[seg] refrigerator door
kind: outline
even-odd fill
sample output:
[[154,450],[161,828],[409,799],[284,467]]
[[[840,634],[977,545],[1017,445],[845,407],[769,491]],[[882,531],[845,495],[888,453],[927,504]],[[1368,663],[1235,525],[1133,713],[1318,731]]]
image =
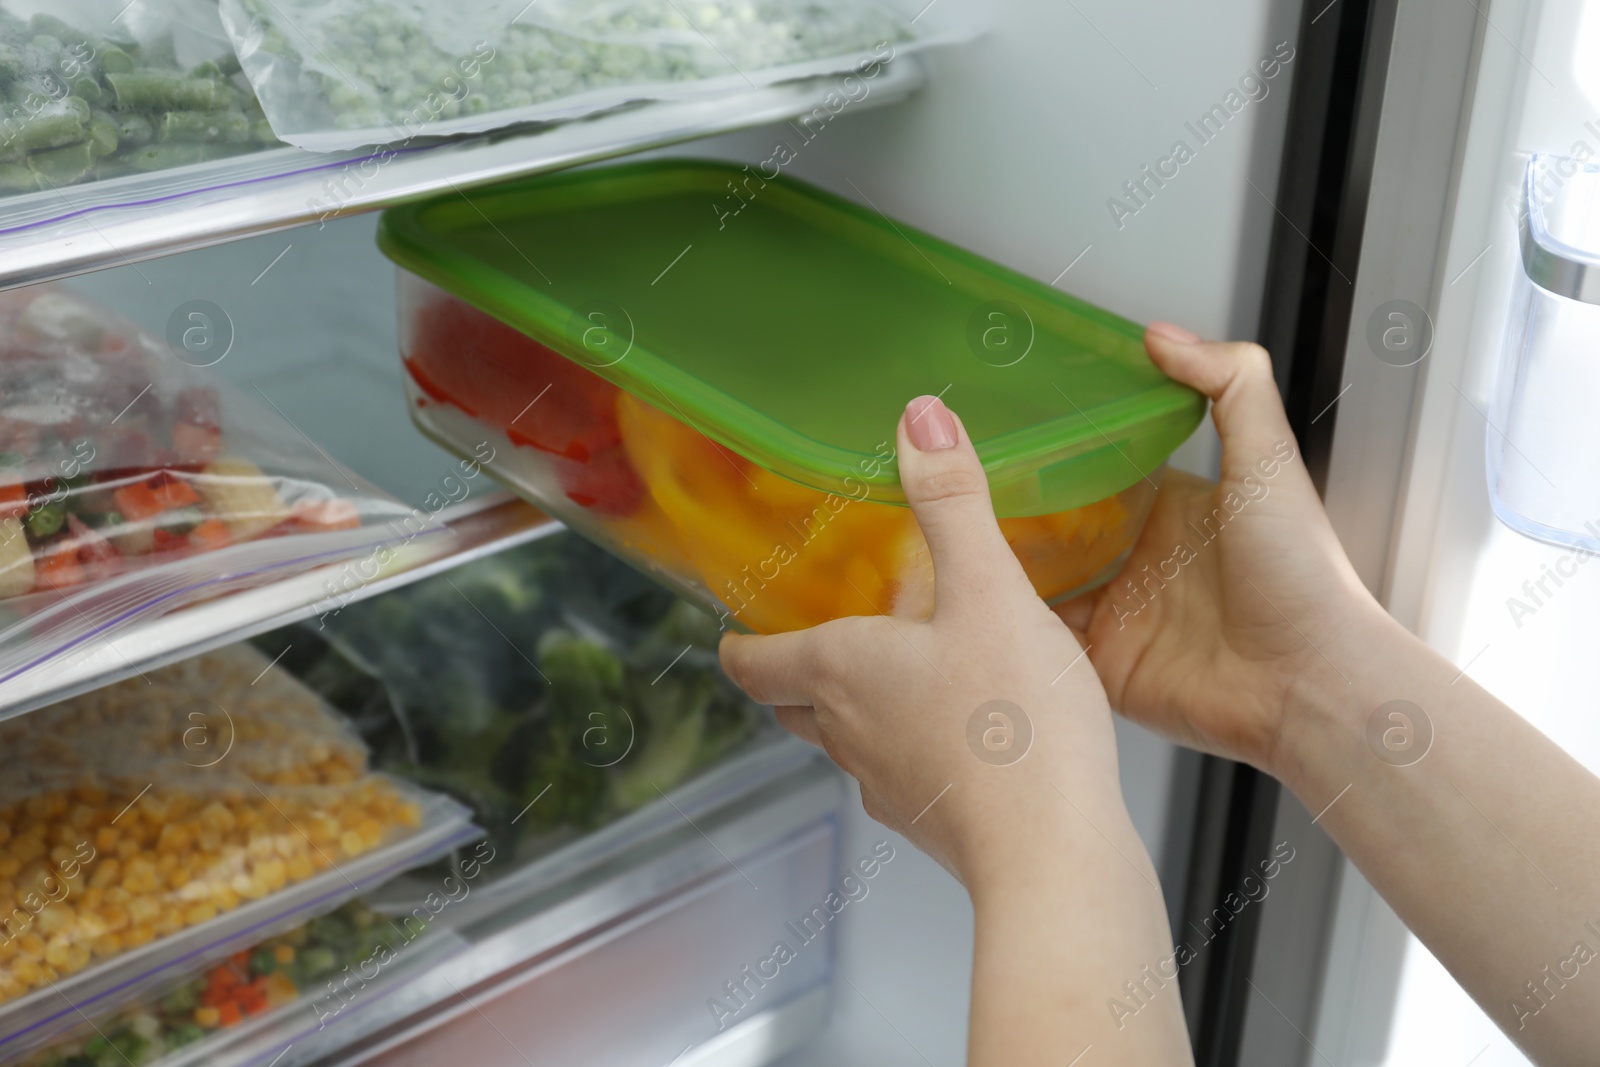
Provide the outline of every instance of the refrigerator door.
[[[1315,376],[1305,383],[1306,411],[1327,410],[1306,450],[1321,458],[1329,513],[1360,575],[1396,617],[1592,769],[1600,767],[1600,738],[1589,709],[1600,677],[1590,646],[1600,620],[1600,591],[1581,552],[1528,539],[1495,519],[1485,469],[1486,444],[1502,446],[1506,427],[1495,396],[1514,385],[1518,298],[1528,295],[1518,237],[1525,203],[1521,181],[1534,152],[1591,160],[1600,149],[1600,96],[1593,77],[1600,64],[1600,6],[1580,0],[1504,0],[1491,6],[1400,0],[1372,7],[1374,25],[1358,52],[1375,76],[1358,86],[1352,106],[1367,116],[1368,161],[1355,180],[1361,194],[1340,205],[1343,227],[1355,240],[1327,250],[1349,277],[1337,285],[1344,308],[1327,326]],[[1240,1063],[1386,1067],[1419,1062],[1504,1067],[1528,1062],[1348,862],[1325,846],[1314,877],[1273,896],[1252,970],[1257,989],[1273,990],[1280,975],[1299,975],[1294,1006],[1262,993],[1250,1011]],[[1309,831],[1310,814],[1287,798],[1278,815],[1281,831]],[[1482,831],[1508,863],[1521,862],[1486,822]],[[1530,900],[1545,884],[1529,869]]]

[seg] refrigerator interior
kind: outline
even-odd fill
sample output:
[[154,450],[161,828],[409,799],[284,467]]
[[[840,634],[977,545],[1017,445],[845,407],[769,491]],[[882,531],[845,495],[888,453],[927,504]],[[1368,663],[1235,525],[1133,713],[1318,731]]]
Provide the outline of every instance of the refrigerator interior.
[[[781,140],[795,151],[788,171],[1138,321],[1166,318],[1213,337],[1253,337],[1258,322],[1300,6],[1282,0],[1165,5],[1156,23],[1147,9],[1103,2],[942,0],[940,16],[982,20],[988,31],[976,40],[924,55],[925,86],[903,102],[849,108],[818,130],[778,122],[660,150],[757,163]],[[396,350],[393,270],[373,246],[374,215],[315,224],[97,271],[69,283],[161,336],[188,302],[207,301],[222,313],[233,347],[214,370],[275,407],[329,454],[407,502],[420,502],[456,461],[413,430],[407,417]],[[846,863],[888,838],[896,852],[863,904],[845,910],[838,925],[831,1013],[823,1033],[782,1061],[790,1067],[843,1062],[957,1064],[964,1059],[972,919],[964,892],[946,873],[903,841],[867,820],[857,800],[846,797],[836,849]],[[1170,903],[1182,894],[1194,761],[1143,730],[1118,721],[1121,775],[1132,818],[1161,871]],[[1173,460],[1178,466],[1213,475],[1218,448],[1208,422]],[[1181,139],[1195,149],[1166,179],[1150,177]],[[521,1063],[510,1051],[485,1047],[483,1062]],[[1262,80],[1257,64],[1278,57],[1277,76]]]
[[[1347,521],[1340,534],[1370,547],[1364,572],[1393,612],[1476,681],[1511,706],[1591,770],[1600,772],[1600,731],[1594,711],[1600,678],[1591,640],[1600,629],[1600,579],[1573,549],[1534,541],[1501,524],[1490,508],[1485,466],[1485,439],[1504,432],[1494,412],[1515,278],[1523,269],[1517,240],[1524,166],[1535,151],[1591,159],[1600,149],[1600,5],[1590,0],[1517,0],[1493,4],[1476,23],[1470,80],[1449,172],[1412,170],[1394,155],[1374,186],[1391,190],[1417,178],[1452,189],[1437,250],[1421,243],[1415,248],[1433,282],[1419,291],[1368,291],[1358,296],[1346,369],[1354,388],[1343,401],[1328,495],[1330,502],[1366,502],[1375,519],[1360,529]],[[1422,1062],[1507,1067],[1529,1062],[1346,862],[1340,881],[1320,1010],[1304,1061],[1375,1067]],[[1357,334],[1373,306],[1398,295],[1428,306],[1433,348],[1417,368],[1383,366]],[[1367,465],[1390,444],[1373,422],[1393,418],[1410,427],[1404,464]],[[1373,242],[1375,257],[1392,255],[1401,238]],[[1391,91],[1396,66],[1419,57],[1398,47],[1391,66]],[[1526,869],[1531,894],[1546,887],[1535,870]],[[1382,391],[1400,395],[1399,408],[1386,408]],[[1516,853],[1505,849],[1504,862],[1522,865]]]

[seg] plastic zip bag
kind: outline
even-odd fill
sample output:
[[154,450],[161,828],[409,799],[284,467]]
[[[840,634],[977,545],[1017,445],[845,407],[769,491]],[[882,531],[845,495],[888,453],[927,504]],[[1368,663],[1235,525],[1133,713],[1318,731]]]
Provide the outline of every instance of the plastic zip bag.
[[430,861],[478,835],[462,805],[366,770],[366,751],[358,737],[314,694],[249,646],[239,645],[111,686],[0,725],[0,746],[13,768],[0,786],[0,1044],[0,1059],[31,1051],[87,1018],[102,1017],[141,994],[334,907],[407,868]]
[[713,619],[575,534],[564,531],[353,605],[322,627],[307,623],[257,639],[270,654],[289,646],[280,664],[345,712],[369,744],[376,767],[467,802],[501,858],[485,878],[495,880],[563,844],[653,802],[767,733],[768,719],[720,674],[715,653],[719,632]]
[[54,192],[85,181],[160,170],[248,153],[278,142],[222,33],[213,0],[137,0],[125,5],[114,0],[7,0],[0,4],[0,193]]
[[57,287],[36,287],[0,295],[0,682],[141,618],[409,539],[417,532],[392,525],[409,514],[405,507],[328,460],[286,420],[177,356],[208,360],[144,335],[127,322]]
[[852,70],[867,79],[914,40],[910,21],[873,0],[603,0],[461,0],[221,0],[221,17],[276,135],[290,143],[320,152],[486,130],[513,124],[571,119],[636,101],[674,99]]
[[251,1049],[267,1040],[275,1053],[304,1039],[335,1019],[342,1025],[354,1014],[417,977],[423,969],[461,951],[468,944],[449,929],[434,929],[413,919],[403,925],[354,900],[332,912],[243,949],[224,960],[151,991],[138,1002],[93,1025],[83,1023],[25,1061],[23,1067],[75,1067],[106,1062],[134,1067],[248,1062]]

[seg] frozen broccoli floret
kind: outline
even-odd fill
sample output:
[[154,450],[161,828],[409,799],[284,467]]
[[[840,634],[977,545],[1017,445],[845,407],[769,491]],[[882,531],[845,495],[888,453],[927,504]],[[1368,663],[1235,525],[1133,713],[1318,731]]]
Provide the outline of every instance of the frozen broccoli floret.
[[624,701],[623,666],[618,656],[601,643],[560,628],[546,632],[538,643],[536,658],[549,686],[548,698],[556,714],[583,718],[591,711],[614,716]]

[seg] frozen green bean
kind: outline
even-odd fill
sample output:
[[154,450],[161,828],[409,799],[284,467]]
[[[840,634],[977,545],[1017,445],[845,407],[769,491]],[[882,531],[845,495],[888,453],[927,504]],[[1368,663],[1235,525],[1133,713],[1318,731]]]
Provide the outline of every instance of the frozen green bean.
[[112,155],[120,145],[122,138],[119,124],[106,113],[97,113],[91,119],[88,129],[88,140],[92,145],[97,156],[102,157]]
[[27,69],[20,51],[9,42],[0,41],[0,81],[11,81],[23,76]]
[[215,79],[195,78],[187,75],[145,70],[106,75],[106,79],[115,94],[117,108],[124,110],[211,110],[227,107],[236,102],[236,96],[231,87]]
[[88,105],[75,97],[44,105],[31,113],[27,107],[13,109],[0,124],[0,146],[7,146],[30,152],[52,149],[82,141],[87,136],[87,122],[90,116]]
[[251,135],[250,121],[242,111],[228,110],[200,111],[169,111],[163,114],[156,128],[156,139],[163,142],[207,142],[240,143],[250,140]]
[[136,148],[150,143],[154,137],[153,124],[144,115],[136,113],[120,113],[109,117],[116,123],[120,146],[127,148]]
[[34,171],[22,163],[0,163],[0,192],[12,193],[31,192],[38,190],[41,185]]
[[28,166],[44,179],[46,188],[79,182],[91,175],[100,157],[91,139],[84,142],[50,150],[33,152],[28,156]]
[[102,72],[108,74],[132,72],[135,68],[135,62],[129,52],[120,47],[113,45],[104,45],[97,54]]

